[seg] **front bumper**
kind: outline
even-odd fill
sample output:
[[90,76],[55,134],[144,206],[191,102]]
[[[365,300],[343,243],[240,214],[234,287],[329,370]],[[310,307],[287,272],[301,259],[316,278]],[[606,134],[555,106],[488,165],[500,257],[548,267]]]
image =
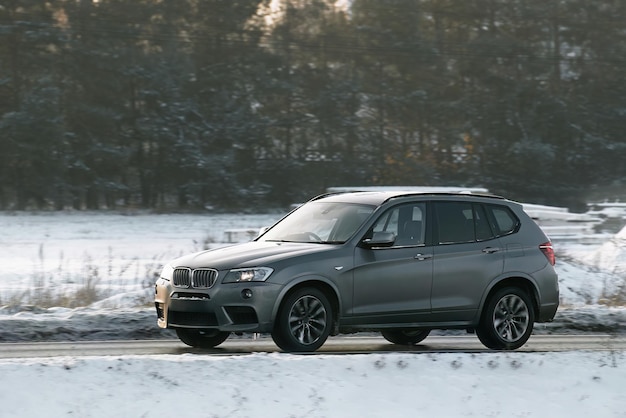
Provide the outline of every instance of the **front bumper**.
[[282,286],[265,282],[256,282],[225,284],[217,283],[210,289],[191,289],[175,287],[167,280],[159,279],[155,286],[155,304],[158,326],[162,328],[180,328],[215,329],[228,332],[271,332],[273,325],[273,317],[275,308]]

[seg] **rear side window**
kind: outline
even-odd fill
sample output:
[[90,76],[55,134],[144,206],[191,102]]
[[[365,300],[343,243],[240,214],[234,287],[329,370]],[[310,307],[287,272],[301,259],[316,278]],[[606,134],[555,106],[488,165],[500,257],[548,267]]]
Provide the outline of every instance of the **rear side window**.
[[483,205],[478,203],[462,202],[435,202],[435,209],[437,216],[437,222],[438,244],[445,244],[465,243],[490,240],[496,236],[490,223],[485,209]]
[[519,226],[520,221],[512,211],[507,206],[491,205],[485,205],[491,221],[492,229],[494,230],[497,236],[504,236],[516,232]]
[[477,204],[473,204],[474,212],[474,220],[476,239],[478,241],[483,241],[491,239],[495,237],[495,236],[487,218],[484,206],[481,204]]
[[465,243],[475,241],[474,222],[474,211],[471,203],[465,202],[436,202],[434,207],[437,217],[437,235],[439,244]]

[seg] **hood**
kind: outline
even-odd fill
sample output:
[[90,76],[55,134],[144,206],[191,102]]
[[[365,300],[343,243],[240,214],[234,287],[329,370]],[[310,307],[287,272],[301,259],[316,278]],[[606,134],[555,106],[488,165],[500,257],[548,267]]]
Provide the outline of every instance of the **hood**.
[[271,266],[285,259],[331,251],[339,247],[335,245],[311,243],[267,242],[255,242],[247,243],[213,249],[180,257],[171,262],[172,267],[207,268],[213,268],[219,270],[224,270],[243,267]]

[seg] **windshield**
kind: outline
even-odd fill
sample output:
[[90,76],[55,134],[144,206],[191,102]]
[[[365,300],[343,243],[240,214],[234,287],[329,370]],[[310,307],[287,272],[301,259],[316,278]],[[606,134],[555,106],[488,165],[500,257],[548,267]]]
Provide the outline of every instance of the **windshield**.
[[339,244],[348,240],[359,228],[375,209],[373,206],[354,204],[330,202],[309,202],[293,212],[277,224],[258,240],[263,241],[300,242],[330,243]]

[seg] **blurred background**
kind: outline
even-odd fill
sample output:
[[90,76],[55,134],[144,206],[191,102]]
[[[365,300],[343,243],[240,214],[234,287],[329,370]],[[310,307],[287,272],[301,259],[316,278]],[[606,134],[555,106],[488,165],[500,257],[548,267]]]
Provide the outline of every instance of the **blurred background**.
[[626,200],[626,30],[626,2],[605,0],[113,0],[2,0],[0,7],[0,210],[49,209],[115,209],[136,208],[165,211],[206,209],[259,212],[303,201],[333,186],[478,186],[516,200],[584,210],[586,202]]

